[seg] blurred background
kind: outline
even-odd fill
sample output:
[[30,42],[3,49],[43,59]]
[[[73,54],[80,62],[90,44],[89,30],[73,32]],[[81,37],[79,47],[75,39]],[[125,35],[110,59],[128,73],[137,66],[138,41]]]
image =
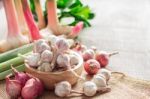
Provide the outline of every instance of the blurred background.
[[[117,71],[123,72],[131,76],[136,77],[142,79],[150,80],[150,48],[150,0],[80,0],[85,3],[83,4],[88,4],[93,11],[96,15],[94,19],[91,21],[92,25],[92,27],[84,29],[80,36],[81,41],[88,46],[94,45],[95,46],[100,50],[105,50],[109,52],[117,51],[121,54],[112,57],[109,66],[112,70]],[[4,9],[1,0],[0,2],[0,39],[2,39],[6,37],[7,30],[7,26]]]

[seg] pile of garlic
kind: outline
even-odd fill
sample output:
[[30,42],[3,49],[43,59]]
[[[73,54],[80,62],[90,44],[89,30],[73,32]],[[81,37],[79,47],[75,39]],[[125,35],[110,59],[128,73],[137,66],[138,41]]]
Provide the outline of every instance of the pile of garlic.
[[58,37],[51,35],[53,36],[49,36],[46,40],[44,39],[40,39],[34,42],[34,44],[33,53],[25,57],[25,61],[29,66],[34,68],[40,71],[45,72],[51,72],[59,70],[59,69],[62,70],[70,69],[76,66],[79,62],[79,60],[76,54],[72,53],[70,53],[70,45],[71,47],[70,41],[72,41],[64,38]]
[[87,96],[94,96],[97,92],[101,93],[108,92],[112,89],[109,87],[108,86],[108,82],[111,76],[111,72],[109,70],[105,69],[101,69],[97,74],[93,76],[92,80],[88,81],[86,81],[84,82],[82,87],[82,91],[80,91],[72,90],[71,85],[68,81],[62,81],[60,82],[55,85],[55,94],[60,97],[68,97],[71,93],[75,93]]

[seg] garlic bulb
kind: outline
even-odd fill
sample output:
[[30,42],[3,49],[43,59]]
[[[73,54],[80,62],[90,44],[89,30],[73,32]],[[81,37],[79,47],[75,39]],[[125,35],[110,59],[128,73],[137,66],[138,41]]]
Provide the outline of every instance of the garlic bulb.
[[42,44],[38,47],[39,48],[35,50],[39,53],[41,53],[45,50],[51,50],[51,47],[46,43],[40,43]]
[[98,72],[98,74],[101,74],[105,76],[107,82],[110,78],[111,76],[111,71],[110,71],[106,69],[100,69]]
[[56,61],[59,67],[65,67],[69,66],[70,59],[68,55],[66,54],[61,54],[58,56]]
[[38,67],[38,63],[40,59],[40,54],[38,53],[33,53],[29,55],[26,57],[26,60],[29,66],[34,67]]
[[79,60],[77,56],[73,54],[69,55],[70,57],[70,64],[71,66],[76,65],[79,63]]
[[56,43],[57,49],[61,52],[63,52],[69,49],[69,44],[66,39],[62,38],[58,39],[57,38]]
[[48,41],[50,41],[51,44],[55,44],[57,40],[58,39],[59,39],[57,36],[52,35],[48,36],[48,39],[47,37]]
[[55,94],[60,97],[64,97],[69,95],[71,92],[71,84],[70,83],[66,81],[64,81],[57,83],[55,86]]
[[45,63],[47,62],[43,63],[42,64],[42,65],[38,67],[39,72],[40,71],[46,72],[50,72],[55,68],[51,66],[50,63]]
[[95,95],[97,91],[97,87],[95,83],[91,81],[86,81],[83,85],[83,91],[86,96],[94,96]]
[[36,53],[37,51],[36,50],[40,48],[38,47],[40,47],[42,43],[46,43],[46,40],[42,39],[40,39],[35,41],[34,42],[34,49]]
[[91,80],[94,82],[98,88],[102,87],[106,87],[107,86],[105,78],[103,75],[97,74],[99,75],[94,75],[93,79]]
[[51,62],[53,58],[53,54],[50,50],[46,50],[42,52],[41,55],[41,61],[44,62]]

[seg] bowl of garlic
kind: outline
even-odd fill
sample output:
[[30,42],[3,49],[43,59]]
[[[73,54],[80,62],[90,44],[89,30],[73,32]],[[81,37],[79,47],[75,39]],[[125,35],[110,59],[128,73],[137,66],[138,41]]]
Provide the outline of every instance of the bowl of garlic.
[[40,79],[43,83],[44,84],[46,89],[54,89],[56,83],[60,82],[61,81],[67,81],[72,85],[76,83],[78,79],[82,79],[80,76],[82,72],[83,68],[83,59],[81,55],[80,55],[76,52],[70,49],[70,45],[67,39],[54,36],[52,36],[47,39],[48,40],[42,39],[38,40],[34,42],[33,52],[29,55],[28,56],[24,56],[25,60],[25,67],[26,65],[25,71],[30,74]]

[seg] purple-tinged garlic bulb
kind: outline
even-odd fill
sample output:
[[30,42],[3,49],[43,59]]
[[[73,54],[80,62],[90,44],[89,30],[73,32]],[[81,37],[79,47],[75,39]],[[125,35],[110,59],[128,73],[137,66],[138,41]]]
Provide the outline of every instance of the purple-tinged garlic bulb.
[[57,58],[57,60],[56,61],[59,67],[65,67],[65,68],[69,66],[69,64],[70,60],[69,55],[65,54],[60,54]]
[[71,66],[76,65],[79,63],[79,60],[77,56],[73,54],[69,55],[70,57],[70,64]]
[[69,44],[66,39],[62,38],[58,39],[57,38],[56,45],[57,49],[61,52],[67,51],[69,48]]
[[38,67],[38,63],[40,60],[40,54],[38,53],[33,53],[25,57],[26,60],[25,60],[28,64],[29,66],[34,67]]
[[49,43],[40,43],[42,44],[38,47],[39,48],[35,50],[39,53],[41,53],[46,50],[51,50],[51,47],[47,44]]
[[55,94],[60,97],[64,97],[68,96],[71,92],[71,84],[70,83],[66,81],[64,81],[57,83],[55,86]]
[[44,62],[51,62],[53,58],[53,53],[49,50],[44,50],[41,54],[41,61]]

